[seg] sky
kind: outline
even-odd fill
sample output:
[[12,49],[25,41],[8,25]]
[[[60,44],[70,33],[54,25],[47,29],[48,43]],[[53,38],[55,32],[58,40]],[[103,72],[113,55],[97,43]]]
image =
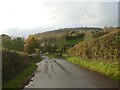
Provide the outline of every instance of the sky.
[[27,37],[31,34],[33,34],[47,31],[62,28],[81,27],[95,27],[114,26],[118,26],[118,0],[0,0],[0,34],[7,34],[13,36]]

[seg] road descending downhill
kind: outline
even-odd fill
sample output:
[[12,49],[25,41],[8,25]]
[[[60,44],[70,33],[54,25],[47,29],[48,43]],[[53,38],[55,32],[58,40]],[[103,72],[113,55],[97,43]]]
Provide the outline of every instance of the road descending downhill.
[[40,61],[42,62],[37,63],[38,67],[36,71],[35,70],[35,75],[32,79],[27,86],[24,87],[26,88],[117,88],[118,86],[117,82],[113,81],[98,73],[82,68],[67,61],[62,59],[50,59],[46,57],[44,57],[44,60]]

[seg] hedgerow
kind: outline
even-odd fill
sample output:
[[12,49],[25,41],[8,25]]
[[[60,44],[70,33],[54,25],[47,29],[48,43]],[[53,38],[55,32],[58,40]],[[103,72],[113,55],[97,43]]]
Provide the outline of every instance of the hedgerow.
[[2,81],[5,82],[9,80],[9,79],[13,77],[27,67],[30,63],[30,59],[28,54],[15,51],[12,50],[2,49]]
[[88,42],[82,42],[76,45],[68,50],[68,54],[71,56],[77,56],[84,59],[95,59],[99,60],[97,59],[102,60],[112,60],[112,61],[116,60],[118,61],[120,57],[120,30],[116,29],[118,30],[113,30],[113,31],[96,39],[92,40]]

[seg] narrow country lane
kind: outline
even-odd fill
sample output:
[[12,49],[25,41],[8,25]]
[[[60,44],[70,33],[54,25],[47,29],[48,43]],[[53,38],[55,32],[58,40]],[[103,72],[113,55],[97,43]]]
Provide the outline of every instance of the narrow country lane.
[[24,87],[27,88],[115,88],[119,87],[117,86],[117,82],[115,82],[111,80],[110,80],[104,76],[100,74],[84,69],[79,67],[78,66],[71,63],[67,61],[60,59],[50,59],[46,57],[45,56],[44,60],[38,63],[37,62],[38,67],[35,73],[35,76],[33,77],[31,82],[26,86]]

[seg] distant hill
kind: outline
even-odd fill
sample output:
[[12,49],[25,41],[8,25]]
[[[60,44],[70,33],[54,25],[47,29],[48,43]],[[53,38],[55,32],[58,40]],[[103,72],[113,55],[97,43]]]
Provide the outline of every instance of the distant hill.
[[66,38],[70,37],[70,40],[72,38],[76,39],[74,38],[84,33],[85,34],[87,35],[85,36],[89,36],[89,34],[87,33],[89,33],[95,38],[99,37],[112,31],[117,28],[111,28],[113,27],[108,28],[110,27],[106,28],[101,28],[87,27],[78,27],[80,28],[76,27],[78,28],[66,28],[55,30],[45,32],[36,34],[35,35],[38,39],[42,38],[43,39],[47,37],[52,38],[49,36],[63,34]]
[[[116,29],[114,28],[95,28],[91,27],[93,28],[87,27],[78,27],[80,28],[76,27],[78,28],[65,28],[51,31],[40,33],[33,35],[38,39],[40,46],[40,50],[44,51],[52,51],[53,53],[53,50],[57,51],[61,51],[61,50],[65,51],[71,47],[75,46],[73,45],[80,43],[78,42],[89,41],[95,39],[109,33],[113,31],[113,29]],[[43,45],[44,47],[45,50],[43,50]]]
[[53,34],[69,34],[71,32],[79,32],[79,33],[87,31],[99,31],[103,29],[101,28],[91,28],[85,27],[81,27],[79,28],[66,28],[55,30],[45,32],[36,34],[35,35],[39,37],[44,35]]
[[[42,41],[43,40],[45,39],[48,40],[51,38],[53,38],[56,34],[56,36],[61,34],[62,35],[68,40],[67,43],[70,44],[75,44],[79,42],[79,40],[83,40],[80,38],[84,38],[84,34],[89,31],[90,32],[91,32],[94,37],[97,37],[98,35],[98,37],[102,35],[103,35],[103,29],[101,28],[93,28],[83,27],[85,28],[82,27],[80,28],[67,28],[55,30],[41,33],[35,34],[35,35],[38,39]],[[75,41],[72,41],[73,40]]]

